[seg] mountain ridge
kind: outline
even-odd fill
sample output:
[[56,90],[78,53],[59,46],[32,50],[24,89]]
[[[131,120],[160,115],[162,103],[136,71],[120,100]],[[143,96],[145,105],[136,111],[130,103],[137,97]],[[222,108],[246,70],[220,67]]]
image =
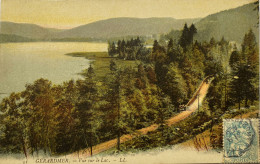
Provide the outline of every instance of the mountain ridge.
[[57,38],[66,37],[89,37],[106,38],[126,36],[133,35],[139,35],[143,36],[164,33],[169,31],[173,28],[180,29],[186,21],[189,24],[193,23],[199,20],[199,18],[195,19],[178,19],[166,17],[148,18],[141,18],[121,17],[118,18],[112,18],[91,23],[84,25],[79,26],[74,28],[57,33],[54,37],[59,37]]
[[201,41],[209,41],[212,36],[217,40],[220,40],[223,36],[228,40],[239,42],[241,42],[244,35],[250,28],[254,30],[252,31],[258,36],[259,31],[257,25],[257,12],[254,3],[250,3],[245,5],[211,14],[203,18],[179,19],[168,17],[135,18],[131,17],[125,17],[111,18],[81,25],[70,29],[64,29],[46,28],[38,25],[26,23],[0,22],[0,34],[7,34],[38,40],[52,41],[67,40],[75,41],[80,40],[108,40],[112,38],[135,36],[144,36],[150,38],[156,39],[159,35],[171,32],[172,31],[174,39],[178,39],[179,34],[185,23],[189,24],[194,23],[198,31],[198,32],[194,39]]
[[6,34],[15,35],[28,38],[35,39],[40,39],[50,37],[55,33],[62,30],[51,28],[46,28],[35,24],[25,23],[18,23],[6,21],[1,21],[0,24],[0,33],[2,34]]

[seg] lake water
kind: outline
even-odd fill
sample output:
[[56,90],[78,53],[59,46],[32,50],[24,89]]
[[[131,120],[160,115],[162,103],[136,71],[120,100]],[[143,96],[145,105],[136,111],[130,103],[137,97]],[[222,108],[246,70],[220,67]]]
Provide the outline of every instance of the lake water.
[[89,64],[89,60],[79,57],[71,57],[63,54],[74,52],[90,52],[107,51],[107,43],[98,43],[76,42],[34,42],[32,43],[14,43],[0,44],[0,101],[7,96],[12,92],[18,92],[24,90],[26,83],[32,83],[36,80],[40,78],[45,78],[51,80],[53,83],[58,84],[71,79],[77,79],[81,77],[78,75],[82,70],[88,68]]

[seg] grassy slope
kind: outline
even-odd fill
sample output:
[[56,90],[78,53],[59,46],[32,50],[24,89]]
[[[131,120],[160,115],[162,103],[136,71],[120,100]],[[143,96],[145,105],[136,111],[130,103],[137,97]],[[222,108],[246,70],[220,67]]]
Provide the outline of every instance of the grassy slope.
[[[212,149],[212,147],[210,145],[210,137],[211,133],[210,132],[210,128],[202,133],[197,135],[193,138],[180,144],[179,146],[183,147],[196,148],[197,150],[201,150]],[[225,118],[228,119],[235,118],[233,119],[250,118],[258,118],[259,111],[257,106],[253,108],[249,109],[248,112],[245,111],[240,114],[235,116],[236,117],[231,117],[228,115],[227,114]],[[218,128],[223,125],[222,124],[218,124],[213,126],[213,131],[218,131]],[[194,139],[198,140],[196,141],[201,141],[198,148],[198,144],[195,144]]]
[[91,60],[91,64],[92,64],[94,68],[98,79],[100,79],[110,72],[110,61],[114,59],[118,67],[122,68],[127,67],[135,67],[141,62],[137,61],[133,61],[117,59],[109,56],[107,52],[77,52],[73,53],[65,54],[67,55],[75,57],[84,57],[90,60]]

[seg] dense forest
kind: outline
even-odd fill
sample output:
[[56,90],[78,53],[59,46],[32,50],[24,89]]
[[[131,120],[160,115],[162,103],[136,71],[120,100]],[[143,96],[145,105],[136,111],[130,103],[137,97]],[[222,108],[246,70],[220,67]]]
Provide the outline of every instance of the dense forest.
[[[197,32],[196,27],[192,24],[189,28],[186,23],[178,40],[168,40],[165,47],[155,40],[152,49],[146,48],[139,38],[128,40],[120,40],[116,43],[111,41],[108,46],[108,54],[112,58],[109,66],[110,70],[103,79],[96,78],[95,66],[90,65],[88,69],[84,71],[82,79],[68,81],[58,85],[46,79],[39,79],[31,84],[27,84],[24,91],[12,94],[1,101],[0,128],[0,153],[22,153],[26,156],[33,155],[43,152],[50,155],[57,155],[75,152],[88,147],[92,148],[96,144],[133,132],[138,129],[157,123],[161,125],[152,141],[141,138],[142,142],[135,141],[130,147],[141,148],[151,144],[158,146],[165,146],[178,137],[183,137],[182,133],[187,133],[197,126],[201,125],[235,108],[239,110],[243,107],[247,108],[258,103],[258,64],[258,49],[254,33],[250,30],[244,36],[243,44],[239,46],[224,39],[217,41],[213,38],[208,42],[199,42],[193,39]],[[164,125],[164,121],[171,116],[180,112],[180,105],[187,103],[200,83],[207,76],[215,76],[210,87],[205,101],[203,114],[199,113],[188,118],[193,125],[185,126],[180,123],[181,131],[168,130]],[[136,60],[142,62],[135,67],[120,67],[116,64],[125,60]],[[205,127],[206,128],[191,134],[196,134],[213,126],[213,121]],[[173,143],[181,142],[188,138],[186,137]],[[116,149],[120,150],[122,146],[118,145]],[[220,145],[220,141],[215,144]]]

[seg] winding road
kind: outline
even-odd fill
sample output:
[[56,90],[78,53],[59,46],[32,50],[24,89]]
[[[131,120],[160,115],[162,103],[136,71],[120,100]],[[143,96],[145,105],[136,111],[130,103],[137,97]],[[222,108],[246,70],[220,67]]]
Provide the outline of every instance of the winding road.
[[[207,93],[210,84],[212,80],[212,78],[210,77],[206,77],[201,83],[197,90],[193,95],[189,102],[188,102],[186,106],[187,106],[186,111],[184,111],[174,116],[167,120],[166,119],[166,123],[169,127],[176,123],[182,120],[183,120],[189,116],[198,109],[198,104],[200,104],[201,105]],[[158,124],[152,124],[151,126],[137,130],[136,133],[131,134],[127,134],[120,137],[120,143],[123,143],[130,140],[139,135],[144,135],[151,131],[155,131],[159,126]],[[117,145],[117,138],[115,138],[115,139],[104,142],[92,147],[94,148],[92,150],[93,155],[95,155],[114,147]],[[90,148],[86,148],[86,149],[81,150],[70,155],[73,157],[86,157],[90,156]]]

